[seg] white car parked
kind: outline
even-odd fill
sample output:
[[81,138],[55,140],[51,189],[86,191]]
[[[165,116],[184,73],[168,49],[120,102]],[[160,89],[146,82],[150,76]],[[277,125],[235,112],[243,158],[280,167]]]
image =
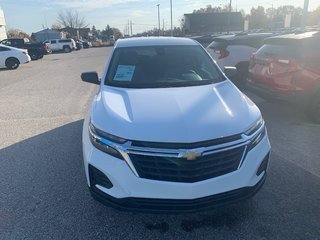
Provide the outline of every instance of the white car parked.
[[2,44],[0,44],[0,68],[17,69],[21,63],[22,64],[27,63],[31,61],[31,59],[29,55],[28,56],[28,51],[24,49],[20,49],[12,47],[7,46]]
[[93,100],[91,108],[85,119],[83,127],[83,154],[87,183],[95,199],[120,209],[146,211],[183,212],[203,210],[252,197],[264,184],[269,158],[270,146],[265,125],[258,108],[249,98],[239,91],[227,77],[235,73],[235,67],[225,68],[225,74],[221,71],[201,45],[191,39],[177,38],[134,38],[117,41],[101,81],[96,72],[82,73],[82,80],[91,83],[100,84],[100,88]]

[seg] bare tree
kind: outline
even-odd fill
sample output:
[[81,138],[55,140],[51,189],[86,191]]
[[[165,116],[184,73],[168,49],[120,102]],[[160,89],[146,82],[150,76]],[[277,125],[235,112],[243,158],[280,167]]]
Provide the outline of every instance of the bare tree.
[[26,38],[30,40],[31,40],[31,37],[26,33],[18,29],[9,29],[7,32],[8,39],[9,38]]
[[75,29],[84,28],[88,26],[88,25],[86,22],[85,18],[79,15],[78,11],[75,11],[70,10],[63,12],[64,11],[59,12],[57,18],[58,23],[65,27],[69,27]]
[[58,31],[62,29],[62,26],[59,24],[53,24],[51,27],[52,30],[58,30]]

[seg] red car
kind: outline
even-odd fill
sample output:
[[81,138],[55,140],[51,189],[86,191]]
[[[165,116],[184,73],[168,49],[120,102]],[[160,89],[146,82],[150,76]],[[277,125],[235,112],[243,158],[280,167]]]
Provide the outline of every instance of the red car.
[[249,68],[248,83],[248,88],[265,98],[275,98],[293,102],[298,106],[302,106],[305,111],[315,122],[320,123],[320,32],[304,32],[306,33],[290,34],[278,36],[265,39],[264,44],[251,58]]

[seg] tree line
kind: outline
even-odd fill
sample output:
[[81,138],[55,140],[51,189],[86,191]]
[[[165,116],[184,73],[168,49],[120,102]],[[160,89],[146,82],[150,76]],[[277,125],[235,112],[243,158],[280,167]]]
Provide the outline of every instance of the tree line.
[[[244,18],[249,21],[249,29],[263,29],[279,27],[284,20],[287,14],[291,14],[291,27],[300,27],[302,14],[303,11],[301,7],[296,7],[287,5],[285,6],[281,6],[277,8],[265,8],[262,6],[252,7],[248,15],[244,10],[240,10]],[[84,17],[82,16],[76,11],[68,10],[70,11],[59,12],[57,16],[57,23],[53,24],[51,28],[55,30],[61,31],[61,29],[66,28],[77,29],[88,28],[89,25]],[[116,39],[124,37],[119,29],[107,25],[104,29],[100,30],[93,25],[90,31],[93,36],[99,37],[104,36],[107,38],[113,35]],[[214,7],[208,4],[205,8],[201,8],[193,11],[194,14],[201,13],[205,13],[226,12],[233,11],[236,9],[230,9],[229,5]],[[316,25],[320,25],[320,6],[309,13],[308,12],[307,25],[311,26]],[[9,38],[15,37],[32,39],[28,34],[18,29],[11,29],[6,32]],[[136,35],[134,36],[154,36],[159,34],[159,29],[153,29]],[[182,20],[182,26],[174,28],[174,36],[182,36],[183,34],[184,23]],[[172,33],[168,31],[162,31],[161,36],[168,36]],[[70,35],[69,35],[69,37],[75,37]]]
[[[264,8],[263,6],[253,7],[251,8],[250,13],[246,14],[244,10],[240,10],[245,20],[249,20],[249,29],[257,29],[273,27],[277,27],[277,23],[283,22],[287,14],[291,14],[291,27],[301,27],[301,19],[303,11],[302,7],[296,7],[289,5],[284,5],[286,6],[281,6],[277,8]],[[235,9],[230,9],[230,5],[226,5],[221,7],[214,7],[211,5],[207,5],[205,8],[201,8],[193,11],[194,14],[201,13],[207,13],[224,12],[235,11]],[[308,18],[307,25],[311,26],[315,25],[320,24],[320,6],[312,11],[308,12]]]

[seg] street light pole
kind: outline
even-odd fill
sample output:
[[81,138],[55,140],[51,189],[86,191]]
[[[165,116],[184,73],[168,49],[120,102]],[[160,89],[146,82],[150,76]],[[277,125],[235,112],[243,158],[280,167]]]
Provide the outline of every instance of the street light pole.
[[304,7],[302,16],[301,25],[301,29],[304,30],[305,30],[307,19],[308,12],[309,0],[305,0],[304,3]]
[[173,22],[172,9],[172,0],[170,0],[170,7],[171,21],[171,36],[173,36]]
[[158,10],[158,23],[159,37],[160,35],[160,30],[161,32],[160,27],[160,7],[159,9],[160,5],[161,4],[157,4]]

